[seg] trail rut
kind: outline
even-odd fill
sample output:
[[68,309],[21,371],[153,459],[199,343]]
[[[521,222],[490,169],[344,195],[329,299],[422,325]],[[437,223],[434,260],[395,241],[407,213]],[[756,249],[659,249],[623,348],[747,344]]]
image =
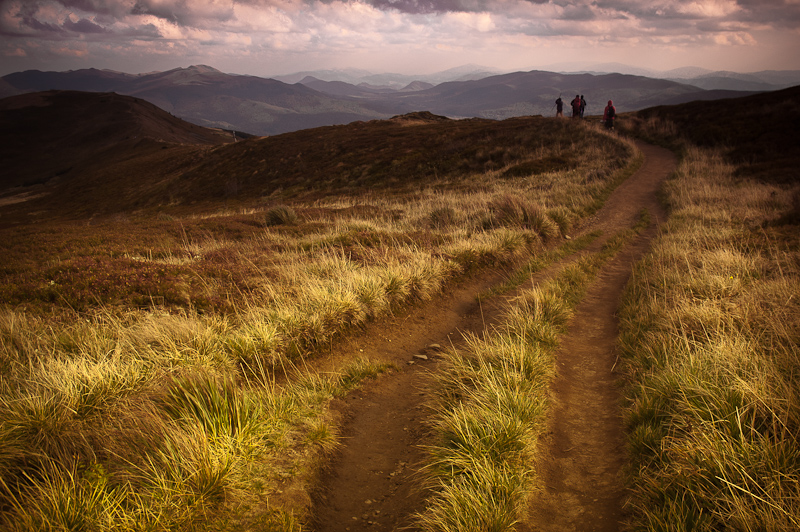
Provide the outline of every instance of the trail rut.
[[[426,494],[419,487],[417,473],[424,457],[422,447],[426,441],[425,383],[437,363],[436,346],[458,345],[465,332],[480,334],[500,318],[506,298],[500,297],[478,304],[475,295],[504,280],[504,272],[495,271],[467,281],[432,302],[367,327],[364,333],[341,344],[320,363],[321,370],[359,354],[396,365],[399,369],[360,389],[333,405],[343,418],[343,445],[320,480],[320,487],[314,495],[313,527],[316,532],[413,530],[413,514],[424,509]],[[603,230],[604,238],[635,224],[643,207],[650,212],[653,223],[602,270],[573,317],[557,356],[558,375],[552,386],[552,414],[538,468],[543,487],[533,498],[528,517],[519,529],[526,531],[609,531],[620,529],[624,491],[619,473],[625,459],[617,382],[613,372],[617,331],[615,312],[632,265],[647,249],[665,215],[656,198],[658,187],[676,166],[672,152],[646,144],[638,145],[645,158],[641,168],[614,191],[601,209],[575,232]],[[561,266],[559,262],[533,278],[534,283]],[[592,247],[602,246],[602,237]]]

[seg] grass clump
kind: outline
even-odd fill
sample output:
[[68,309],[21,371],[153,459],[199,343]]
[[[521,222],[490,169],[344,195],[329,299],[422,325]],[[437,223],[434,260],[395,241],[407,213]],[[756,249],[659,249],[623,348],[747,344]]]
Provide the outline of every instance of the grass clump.
[[282,205],[271,208],[264,213],[264,224],[267,226],[290,225],[294,225],[298,223],[299,218],[295,210],[288,206]]

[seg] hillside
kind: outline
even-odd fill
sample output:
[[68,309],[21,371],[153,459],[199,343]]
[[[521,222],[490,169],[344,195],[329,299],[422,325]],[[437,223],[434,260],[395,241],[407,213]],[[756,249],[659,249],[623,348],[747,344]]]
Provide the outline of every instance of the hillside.
[[[227,146],[209,147],[232,139],[183,122],[135,98],[104,94],[58,92],[29,95],[5,100],[2,123],[3,154],[14,171],[8,173],[4,188],[26,186],[6,191],[6,198],[28,199],[0,209],[0,218],[9,223],[55,217],[83,217],[155,209],[172,212],[194,212],[218,209],[221,203],[254,207],[268,202],[305,199],[333,194],[359,194],[363,188],[409,192],[425,186],[434,174],[439,188],[458,187],[458,175],[502,171],[511,176],[571,168],[576,164],[569,153],[528,162],[530,145],[547,146],[571,142],[574,135],[567,122],[534,117],[495,121],[478,119],[455,121],[426,112],[402,115],[391,119],[309,129],[270,137],[245,139]],[[487,136],[496,140],[491,147],[486,145]],[[36,156],[44,147],[47,157]]]
[[676,97],[688,97],[698,92],[697,88],[664,80],[617,74],[598,75],[584,74],[561,74],[539,71],[530,71],[502,75],[471,81],[444,83],[430,89],[406,94],[395,94],[387,97],[402,112],[418,109],[426,109],[432,112],[449,116],[473,116],[495,119],[500,119],[527,114],[554,115],[554,100],[560,95],[568,102],[577,94],[585,94],[588,103],[587,114],[601,114],[608,99],[613,99],[620,111],[641,109]]
[[[800,330],[799,184],[787,186],[768,171],[753,180],[747,167],[771,163],[772,127],[789,155],[796,153],[794,91],[708,104],[667,107],[620,115],[616,132],[606,132],[595,121],[532,117],[454,120],[425,111],[218,145],[141,101],[109,94],[50,93],[28,96],[2,111],[18,144],[32,161],[50,148],[77,162],[59,177],[10,192],[30,191],[28,200],[0,208],[0,530],[201,530],[430,531],[697,530],[727,532],[733,520],[745,530],[797,530],[800,523],[798,357]],[[620,134],[630,129],[676,148],[678,155]]]
[[674,143],[681,135],[700,147],[715,147],[722,150],[732,163],[739,165],[738,174],[778,183],[797,183],[800,179],[797,169],[797,162],[800,158],[800,144],[796,141],[800,136],[800,108],[797,104],[800,93],[800,86],[774,92],[712,101],[698,101],[672,106],[659,106],[639,111],[634,115],[639,122],[636,127],[643,131],[647,129],[647,123],[668,121],[676,125],[672,139]]
[[[111,190],[133,185],[149,173],[158,174],[175,162],[161,162],[162,153],[170,146],[174,152],[190,155],[203,146],[221,145],[233,141],[231,133],[204,128],[181,120],[142,100],[122,95],[69,91],[52,91],[15,96],[0,100],[0,157],[4,162],[4,170],[0,178],[0,193],[5,199],[20,194],[43,194],[60,203],[75,195],[78,203],[88,200],[90,196],[80,199],[81,190],[96,187],[98,179]],[[118,173],[122,167],[133,164],[136,170],[133,174]]]

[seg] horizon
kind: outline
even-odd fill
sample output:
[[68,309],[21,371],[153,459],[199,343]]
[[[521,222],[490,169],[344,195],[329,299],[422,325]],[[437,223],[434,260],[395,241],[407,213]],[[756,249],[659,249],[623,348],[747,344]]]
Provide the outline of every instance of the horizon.
[[567,72],[574,63],[592,64],[617,63],[644,70],[665,71],[686,67],[741,73],[800,69],[800,55],[794,50],[800,39],[800,5],[792,0],[775,0],[764,6],[753,0],[513,0],[470,2],[463,0],[111,0],[40,0],[36,2],[0,0],[0,75],[27,70],[60,71],[94,68],[136,73],[172,70],[176,65],[208,65],[225,73],[273,77],[308,71],[356,69],[405,75],[431,75],[468,64],[487,65],[502,72],[541,70]]
[[368,77],[395,76],[411,78],[418,75],[420,78],[431,77],[452,72],[465,74],[485,73],[489,76],[539,71],[563,74],[581,74],[585,73],[601,75],[610,74],[618,74],[650,77],[665,76],[671,74],[679,79],[683,71],[689,73],[687,79],[708,74],[725,73],[746,75],[767,72],[800,72],[800,68],[796,69],[767,69],[748,71],[713,70],[693,65],[687,65],[667,70],[658,70],[618,63],[599,63],[565,67],[561,70],[553,70],[557,65],[538,66],[519,69],[501,69],[475,64],[464,64],[441,70],[427,73],[413,72],[408,73],[372,70],[356,67],[326,68],[277,73],[269,76],[258,76],[247,73],[228,72],[209,64],[197,63],[141,72],[129,71],[113,68],[103,68],[91,66],[62,70],[44,70],[32,68],[4,73],[0,73],[0,77],[10,74],[28,71],[53,72],[75,72],[85,70],[96,70],[136,76],[141,76],[202,67],[209,68],[228,75],[238,75],[268,78],[288,78],[294,76],[322,74],[326,73]]

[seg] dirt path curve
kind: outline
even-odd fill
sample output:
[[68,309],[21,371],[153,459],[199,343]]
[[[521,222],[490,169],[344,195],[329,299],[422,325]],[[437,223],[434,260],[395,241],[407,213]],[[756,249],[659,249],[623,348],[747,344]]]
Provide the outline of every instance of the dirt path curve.
[[[312,510],[316,532],[411,530],[413,514],[424,509],[425,493],[419,489],[416,473],[425,455],[420,447],[426,443],[425,385],[436,364],[436,349],[430,345],[458,345],[464,332],[481,333],[501,316],[506,297],[477,305],[475,295],[503,280],[503,272],[496,272],[460,285],[432,302],[366,328],[364,333],[337,346],[318,366],[323,371],[359,354],[396,365],[399,369],[333,405],[344,419],[343,446],[321,479]],[[547,460],[538,465],[544,473],[545,488],[535,499],[523,530],[617,530],[621,514],[622,488],[616,475],[624,459],[617,390],[611,370],[614,362],[613,346],[617,334],[614,312],[632,264],[646,249],[657,228],[653,224],[604,269],[575,315],[558,357],[559,375],[553,388],[554,414],[545,444]],[[605,237],[635,224],[642,208],[647,208],[656,222],[665,217],[655,197],[659,185],[676,165],[671,152],[645,144],[639,145],[646,158],[641,169],[613,192],[605,206],[581,227],[586,231],[603,229]],[[590,403],[596,403],[597,411],[584,416]]]

